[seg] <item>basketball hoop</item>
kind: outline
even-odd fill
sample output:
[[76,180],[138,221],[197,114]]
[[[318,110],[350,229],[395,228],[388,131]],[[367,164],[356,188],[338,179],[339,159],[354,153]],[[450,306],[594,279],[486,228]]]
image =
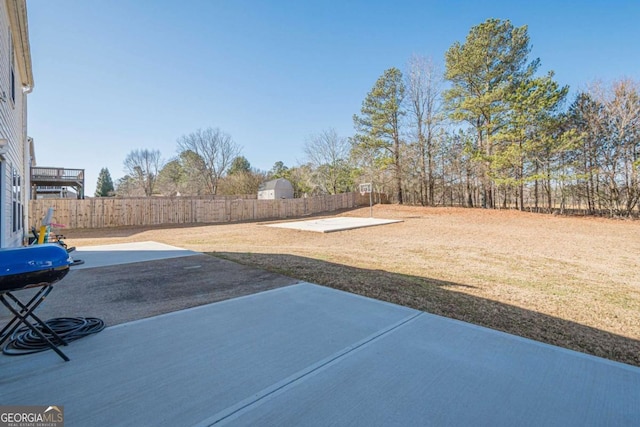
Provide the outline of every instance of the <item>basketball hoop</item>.
[[371,183],[362,183],[360,184],[359,185],[359,191],[361,195],[362,196],[363,196],[367,193],[371,193],[372,191],[372,187]]

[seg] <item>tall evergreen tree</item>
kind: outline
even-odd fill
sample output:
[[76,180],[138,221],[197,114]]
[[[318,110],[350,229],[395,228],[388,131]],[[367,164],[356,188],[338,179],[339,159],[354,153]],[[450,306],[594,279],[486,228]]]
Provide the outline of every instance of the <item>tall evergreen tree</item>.
[[114,185],[108,168],[102,168],[99,174],[96,185],[96,189],[94,195],[97,197],[103,197],[112,196],[114,193]]
[[239,156],[234,158],[228,171],[228,175],[231,175],[251,172],[251,165],[249,161],[243,156]]
[[361,116],[354,115],[353,119],[357,133],[354,138],[354,142],[363,148],[374,149],[392,166],[396,185],[396,196],[398,203],[403,204],[403,198],[401,148],[403,143],[401,139],[401,119],[405,114],[402,108],[402,104],[405,94],[405,87],[401,71],[396,68],[390,68],[379,78],[363,102],[361,110]]
[[542,160],[546,160],[549,153],[557,153],[563,150],[563,143],[566,138],[562,138],[555,117],[568,92],[568,87],[561,87],[553,79],[553,72],[549,72],[546,76],[528,79],[521,82],[507,97],[508,110],[504,125],[496,133],[494,139],[495,145],[493,154],[491,175],[494,180],[516,190],[516,203],[520,210],[524,209],[524,187],[527,182],[538,179],[540,175],[539,167]]
[[456,41],[445,54],[446,70],[445,76],[452,84],[451,88],[445,92],[445,98],[451,111],[451,116],[454,120],[468,122],[477,131],[477,157],[483,161],[483,206],[493,207],[494,203],[491,176],[491,160],[494,153],[493,136],[505,123],[508,106],[508,94],[512,92],[524,81],[532,77],[539,65],[538,58],[528,63],[528,55],[531,50],[526,26],[516,28],[507,20],[490,19],[479,25],[473,27],[462,44]]
[[290,170],[282,161],[278,161],[274,163],[273,167],[269,170],[267,174],[270,180],[271,179],[284,178],[288,178],[289,172],[290,174]]
[[162,195],[167,196],[172,196],[190,194],[188,190],[192,190],[191,184],[188,180],[188,175],[183,166],[179,157],[166,163],[158,174],[157,184],[157,188]]

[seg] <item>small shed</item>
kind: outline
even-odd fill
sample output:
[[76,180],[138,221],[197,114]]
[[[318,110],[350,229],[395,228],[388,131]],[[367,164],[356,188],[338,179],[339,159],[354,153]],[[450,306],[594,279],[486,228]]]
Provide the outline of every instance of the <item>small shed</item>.
[[268,181],[262,184],[259,188],[258,194],[257,198],[262,200],[275,199],[290,199],[294,197],[294,190],[291,182],[286,179],[282,178],[277,179]]

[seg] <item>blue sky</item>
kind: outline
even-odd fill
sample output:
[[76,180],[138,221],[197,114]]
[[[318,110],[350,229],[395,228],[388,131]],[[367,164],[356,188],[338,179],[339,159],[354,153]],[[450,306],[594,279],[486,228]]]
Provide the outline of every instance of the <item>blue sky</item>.
[[304,160],[303,143],[313,134],[333,126],[345,138],[353,134],[352,115],[359,112],[363,99],[384,70],[394,66],[403,69],[411,54],[427,55],[443,65],[445,51],[456,41],[463,41],[471,27],[489,18],[510,19],[515,26],[528,25],[533,57],[541,58],[541,73],[554,69],[558,81],[576,92],[597,79],[608,81],[626,76],[640,81],[640,0],[540,1],[428,1],[342,1],[157,0],[27,0],[35,89],[29,96],[28,134],[35,139],[37,165],[86,169],[87,195],[93,195],[99,169],[107,166],[114,181],[123,176],[123,160],[134,149],[158,149],[166,160],[176,155],[176,139],[200,128],[217,127],[231,135],[253,167],[268,170],[278,160],[291,167]]

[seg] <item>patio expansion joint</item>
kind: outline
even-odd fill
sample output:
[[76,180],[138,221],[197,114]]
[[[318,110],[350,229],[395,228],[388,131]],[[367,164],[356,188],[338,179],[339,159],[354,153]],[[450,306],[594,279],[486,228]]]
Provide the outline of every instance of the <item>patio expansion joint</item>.
[[253,408],[286,391],[308,378],[317,374],[340,362],[352,353],[377,341],[387,335],[420,317],[426,313],[423,312],[417,312],[387,327],[382,329],[367,337],[325,358],[262,390],[232,406],[221,411],[197,424],[197,426],[201,427],[226,424],[236,418],[249,411]]

